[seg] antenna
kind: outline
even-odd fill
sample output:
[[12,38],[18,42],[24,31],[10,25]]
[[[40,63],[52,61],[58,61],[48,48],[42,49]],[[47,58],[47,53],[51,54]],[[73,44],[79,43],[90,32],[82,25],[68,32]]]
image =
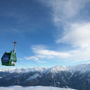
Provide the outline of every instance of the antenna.
[[16,50],[16,42],[15,41],[13,42],[14,46],[13,52],[17,51]]

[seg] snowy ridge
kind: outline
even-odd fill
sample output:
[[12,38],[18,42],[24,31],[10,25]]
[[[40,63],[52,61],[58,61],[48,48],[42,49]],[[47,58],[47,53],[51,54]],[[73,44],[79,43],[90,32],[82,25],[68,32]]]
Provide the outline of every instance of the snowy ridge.
[[37,72],[35,71],[44,72],[42,71],[46,70],[46,68],[36,67],[38,68],[24,68],[20,69],[16,68],[2,69],[0,69],[0,72],[4,72],[15,73],[19,73],[32,72]]
[[89,71],[90,73],[90,63],[86,63],[88,64],[84,64],[73,66],[57,66],[50,68],[44,68],[40,67],[34,68],[28,68],[20,69],[16,68],[4,69],[0,69],[0,72],[4,72],[15,73],[19,73],[32,72],[36,72],[49,73],[49,72],[53,73],[57,73],[61,71],[65,71],[74,72],[78,71],[83,72],[81,73],[88,72]]
[[90,72],[90,63],[86,63],[88,64],[83,64],[70,67],[68,67],[70,72],[74,72],[78,71],[82,73],[89,72]]
[[50,69],[49,67],[48,72],[55,73],[57,73],[61,71],[67,71],[68,69],[68,67],[64,66],[56,66],[51,68]]
[[19,69],[15,68],[5,69],[0,69],[0,72],[6,72],[15,73],[13,72],[20,73],[30,72],[34,72],[38,71],[43,73],[47,73],[45,72],[49,73],[47,72],[56,73],[61,71],[65,71],[68,70],[68,67],[62,66],[54,66],[56,67],[48,68],[43,68],[39,67],[35,68],[31,68]]

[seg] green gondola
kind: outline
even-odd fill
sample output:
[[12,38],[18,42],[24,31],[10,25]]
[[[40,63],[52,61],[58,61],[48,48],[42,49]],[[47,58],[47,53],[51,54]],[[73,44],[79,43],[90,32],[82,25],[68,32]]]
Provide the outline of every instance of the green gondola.
[[16,46],[16,42],[12,42],[14,43],[14,49],[10,52],[5,52],[2,57],[1,59],[2,65],[9,66],[15,66],[15,65],[17,61],[16,52],[15,54],[16,48],[15,50]]

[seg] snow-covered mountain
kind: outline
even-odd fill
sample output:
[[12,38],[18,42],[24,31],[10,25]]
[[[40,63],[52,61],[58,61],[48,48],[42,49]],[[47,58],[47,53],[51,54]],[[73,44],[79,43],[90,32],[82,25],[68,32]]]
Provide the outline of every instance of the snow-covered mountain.
[[69,70],[73,72],[80,71],[81,73],[90,72],[90,63],[86,63],[88,64],[84,64],[73,66],[69,67]]
[[32,72],[39,71],[41,72],[47,69],[45,68],[38,67],[34,68],[23,68],[19,69],[17,68],[13,68],[5,69],[7,68],[1,69],[0,68],[0,72],[4,72],[15,73],[15,72],[18,73],[23,73],[27,72],[25,73],[30,72]]
[[67,88],[67,87],[76,89],[81,90],[90,90],[90,64],[88,63],[89,64],[85,64],[74,66],[67,66],[69,67],[63,66],[57,66],[50,68],[36,68],[20,69],[1,69],[0,72],[0,86],[9,86],[13,85],[28,86],[51,86],[63,88],[63,87],[66,88]]
[[88,64],[84,64],[73,66],[55,66],[51,68],[44,68],[40,67],[32,68],[24,68],[20,69],[16,68],[5,69],[4,67],[4,69],[0,69],[0,72],[4,72],[15,73],[24,73],[27,72],[25,73],[30,72],[38,72],[36,71],[44,73],[48,72],[46,73],[52,72],[53,73],[57,73],[61,71],[65,71],[74,72],[79,71],[83,73],[86,72],[90,71],[90,63],[86,63]]

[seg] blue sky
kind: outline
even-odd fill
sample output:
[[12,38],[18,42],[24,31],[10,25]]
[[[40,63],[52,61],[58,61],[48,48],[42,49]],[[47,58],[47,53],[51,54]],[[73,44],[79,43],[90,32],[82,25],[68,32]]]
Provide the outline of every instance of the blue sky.
[[[17,50],[16,50],[18,61],[15,67],[16,68],[39,67],[51,67],[57,65],[74,65],[78,64],[87,63],[90,61],[90,54],[89,56],[90,50],[90,5],[90,0],[2,0],[4,1],[0,1],[0,47],[0,57],[2,56],[5,51],[11,51],[13,47],[12,42],[15,41],[17,42]],[[0,65],[1,68],[5,68],[4,67]]]

